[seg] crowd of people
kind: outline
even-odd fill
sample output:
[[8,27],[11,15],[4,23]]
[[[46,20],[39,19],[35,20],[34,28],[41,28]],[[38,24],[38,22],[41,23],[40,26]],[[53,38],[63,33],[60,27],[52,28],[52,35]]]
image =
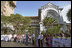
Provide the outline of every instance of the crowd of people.
[[[68,37],[63,38],[65,37],[61,34],[53,34],[55,35],[51,34],[41,34],[43,33],[39,34],[32,34],[32,35],[27,33],[23,35],[17,34],[19,35],[10,35],[12,34],[8,35],[1,35],[1,40],[4,41],[13,41],[19,43],[23,43],[27,45],[30,43],[31,44],[37,47],[70,47],[71,46],[70,42],[71,44],[71,38],[68,39]],[[36,40],[36,41],[35,42],[35,40]],[[67,40],[67,41],[66,42],[66,40]],[[69,40],[69,41],[68,42],[68,40]],[[68,45],[68,43],[69,43],[69,44]]]

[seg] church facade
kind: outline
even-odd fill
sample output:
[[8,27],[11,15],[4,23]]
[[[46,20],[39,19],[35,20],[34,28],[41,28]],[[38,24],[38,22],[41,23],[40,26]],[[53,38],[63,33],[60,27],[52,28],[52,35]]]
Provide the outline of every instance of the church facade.
[[58,20],[58,25],[59,23],[62,27],[61,26],[61,30],[63,30],[63,32],[67,31],[66,21],[65,23],[63,20],[63,18],[60,13],[61,13],[62,9],[63,8],[59,8],[59,6],[57,6],[49,2],[49,3],[46,4],[39,9],[39,15],[38,15],[40,18],[40,23],[39,21],[40,27],[40,34],[42,31],[46,31],[45,25],[44,27],[42,20],[43,21],[45,17],[50,17],[54,18]]

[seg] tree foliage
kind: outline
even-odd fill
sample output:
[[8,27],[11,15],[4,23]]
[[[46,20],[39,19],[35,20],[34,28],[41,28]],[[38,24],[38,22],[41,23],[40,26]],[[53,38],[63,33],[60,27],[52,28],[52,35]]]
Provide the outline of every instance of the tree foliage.
[[53,26],[53,28],[47,28],[47,33],[50,34],[59,34],[60,32],[60,27],[62,26],[59,25],[57,26]]
[[58,24],[54,26],[55,23],[57,23],[59,22],[55,19],[50,17],[46,17],[43,21],[43,25],[45,26],[47,30],[46,29],[47,34],[56,34],[54,33],[59,34],[60,32],[60,28],[62,27]]
[[14,14],[9,15],[11,16],[1,16],[1,21],[5,23],[12,24],[15,29],[15,33],[16,31],[19,35],[20,34],[24,33],[26,29],[28,29],[29,24],[30,26],[31,20],[29,17],[23,17],[22,15],[18,14],[14,15]]
[[70,22],[71,18],[71,9],[70,9],[67,14],[68,19]]
[[35,28],[31,26],[30,25],[29,29],[28,29],[30,34],[35,34]]
[[52,25],[55,20],[54,18],[49,17],[45,17],[45,19],[43,21],[44,26],[47,26]]

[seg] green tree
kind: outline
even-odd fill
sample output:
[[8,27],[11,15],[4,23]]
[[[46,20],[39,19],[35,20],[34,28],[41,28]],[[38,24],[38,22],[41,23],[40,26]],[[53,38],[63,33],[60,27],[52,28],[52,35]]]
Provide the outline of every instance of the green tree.
[[2,32],[6,34],[8,31],[7,23],[8,25],[9,23],[9,17],[7,16],[2,15],[1,18],[1,28]]
[[[59,34],[60,32],[60,27],[62,26],[59,25],[57,20],[53,18],[49,17],[46,17],[43,21],[43,25],[46,27],[47,31],[46,30],[47,34],[56,34],[54,33]],[[55,24],[56,24],[56,25],[55,26]]]
[[[14,18],[12,19],[14,20],[10,19],[13,21],[14,26],[17,31],[18,33],[19,31],[19,35],[21,31],[21,34],[25,32],[25,30],[27,30],[31,22],[31,19],[28,17],[23,17],[22,15],[18,14],[16,14]],[[21,24],[23,25],[20,25]]]
[[53,21],[54,23],[55,19],[50,17],[45,17],[45,19],[43,21],[44,26],[47,26],[48,28],[49,25],[53,25]]
[[30,25],[29,29],[28,29],[30,34],[34,34],[33,33],[35,34],[35,28],[31,26]]
[[59,34],[60,32],[60,30],[61,26],[59,25],[55,26],[52,27],[54,28],[47,28],[47,33],[50,34]]
[[5,23],[12,24],[15,29],[15,32],[19,34],[20,34],[24,33],[26,29],[28,29],[29,24],[30,26],[31,20],[29,17],[23,17],[22,15],[18,14],[14,15],[14,14],[9,15],[11,16],[1,16],[1,21]]
[[68,19],[70,22],[71,18],[71,10],[70,8],[67,14]]

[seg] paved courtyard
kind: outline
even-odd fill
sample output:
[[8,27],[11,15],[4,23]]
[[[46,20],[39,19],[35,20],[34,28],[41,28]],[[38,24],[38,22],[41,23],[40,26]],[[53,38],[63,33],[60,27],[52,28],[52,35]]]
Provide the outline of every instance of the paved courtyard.
[[35,47],[33,45],[29,44],[28,46],[22,43],[11,42],[7,42],[1,41],[1,47]]

